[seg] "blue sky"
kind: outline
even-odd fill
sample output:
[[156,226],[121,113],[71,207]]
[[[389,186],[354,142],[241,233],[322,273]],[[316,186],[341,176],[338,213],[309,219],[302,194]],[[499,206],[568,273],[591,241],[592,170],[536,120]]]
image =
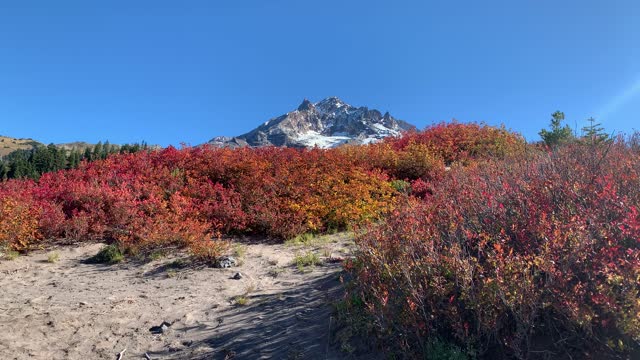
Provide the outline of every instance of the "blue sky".
[[334,95],[353,105],[373,107],[422,127],[442,120],[479,121],[502,124],[534,141],[555,110],[565,111],[569,126],[583,126],[587,117],[594,116],[610,131],[630,132],[640,128],[640,1],[551,0],[467,1],[302,1],[298,0],[170,1],[157,0],[97,1],[0,1],[0,135],[28,137],[47,143],[108,140],[113,143],[144,141],[155,144],[199,144],[217,135],[240,135],[272,117],[294,109],[305,97],[315,101]]

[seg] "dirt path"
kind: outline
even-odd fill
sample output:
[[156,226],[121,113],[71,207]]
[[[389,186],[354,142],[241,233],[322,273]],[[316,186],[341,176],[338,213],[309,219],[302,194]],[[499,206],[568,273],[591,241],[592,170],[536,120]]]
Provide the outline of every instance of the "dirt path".
[[[0,353],[4,359],[116,359],[119,352],[126,348],[123,359],[144,359],[145,352],[153,359],[338,359],[345,357],[330,343],[331,301],[339,299],[342,289],[339,279],[340,264],[327,261],[321,266],[299,268],[292,263],[297,255],[312,253],[324,260],[345,255],[352,244],[347,236],[340,234],[324,238],[321,242],[303,246],[250,244],[240,245],[242,265],[228,269],[184,267],[184,258],[169,257],[145,263],[127,262],[110,266],[84,263],[86,259],[97,253],[102,243],[37,252],[0,263]],[[171,324],[165,332],[155,335],[149,329],[165,322]],[[60,259],[53,263],[46,261],[54,250]],[[244,276],[238,280],[232,278],[237,271]]]

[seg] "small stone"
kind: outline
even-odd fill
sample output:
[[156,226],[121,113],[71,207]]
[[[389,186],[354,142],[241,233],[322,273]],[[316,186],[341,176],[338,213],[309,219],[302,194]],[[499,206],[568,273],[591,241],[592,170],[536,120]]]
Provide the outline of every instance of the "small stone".
[[232,278],[232,279],[239,280],[243,278],[243,275],[239,272],[237,272]]
[[231,256],[224,256],[220,258],[219,258],[216,263],[216,267],[221,268],[229,268],[235,266],[236,266],[237,262],[235,258]]
[[163,321],[163,323],[159,326],[154,326],[149,329],[150,332],[154,334],[162,334],[168,331],[171,325],[172,324],[165,321]]
[[344,258],[339,256],[335,257],[333,256],[326,260],[326,262],[331,264],[336,263],[340,263],[344,262]]
[[86,302],[82,301],[78,303],[80,304],[78,305],[82,306],[86,306],[89,304]]

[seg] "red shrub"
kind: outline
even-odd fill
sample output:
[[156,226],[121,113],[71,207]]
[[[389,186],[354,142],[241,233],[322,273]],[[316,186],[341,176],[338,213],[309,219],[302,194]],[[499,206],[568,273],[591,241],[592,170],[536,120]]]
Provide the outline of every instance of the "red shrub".
[[[173,245],[191,247],[202,256],[210,257],[224,247],[222,242],[214,244],[209,238],[224,233],[249,232],[283,238],[292,237],[308,231],[323,231],[329,228],[345,228],[351,224],[378,218],[384,209],[390,206],[393,192],[384,174],[352,164],[344,155],[333,151],[272,148],[235,150],[201,147],[178,150],[173,148],[161,150],[111,156],[104,160],[81,165],[80,169],[44,174],[38,182],[7,182],[2,187],[9,197],[16,198],[21,207],[5,211],[19,212],[18,219],[25,229],[20,235],[24,244],[42,236],[51,239],[65,238],[79,241],[111,238],[132,251],[145,251],[154,247]],[[2,230],[14,232],[8,224],[2,224]],[[35,228],[25,222],[27,218],[35,220]]]
[[[482,353],[489,351],[523,359],[538,350],[567,351],[572,347],[592,349],[603,343],[632,345],[640,339],[640,241],[637,210],[640,203],[640,158],[619,142],[611,147],[564,147],[557,152],[483,163],[467,168],[455,167],[438,182],[429,184],[423,200],[411,200],[393,212],[383,224],[371,227],[356,239],[360,248],[354,268],[362,298],[383,333],[398,335],[397,344],[405,344],[404,351],[425,352],[425,339],[440,337]],[[584,339],[598,339],[592,343]],[[558,349],[548,348],[553,343]]]

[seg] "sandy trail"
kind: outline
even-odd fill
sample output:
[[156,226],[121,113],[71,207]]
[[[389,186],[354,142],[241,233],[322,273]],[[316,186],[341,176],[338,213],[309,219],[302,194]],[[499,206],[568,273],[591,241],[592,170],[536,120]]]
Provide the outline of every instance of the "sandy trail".
[[[331,302],[340,298],[343,289],[339,280],[341,264],[327,262],[322,266],[305,268],[303,272],[291,263],[297,254],[313,251],[321,258],[344,256],[352,244],[347,235],[339,234],[325,239],[320,245],[299,247],[285,245],[245,244],[242,265],[228,269],[186,266],[179,255],[144,263],[127,262],[114,265],[88,264],[84,261],[99,251],[103,244],[93,244],[36,252],[0,263],[0,353],[3,359],[115,359],[120,351],[127,349],[123,359],[144,359],[145,352],[153,359],[335,359],[345,358],[331,342]],[[165,321],[172,324],[166,332],[156,335],[149,331],[151,327],[160,325]],[[59,260],[53,264],[46,260],[53,250],[59,254]],[[232,278],[237,271],[244,275],[239,281]]]

